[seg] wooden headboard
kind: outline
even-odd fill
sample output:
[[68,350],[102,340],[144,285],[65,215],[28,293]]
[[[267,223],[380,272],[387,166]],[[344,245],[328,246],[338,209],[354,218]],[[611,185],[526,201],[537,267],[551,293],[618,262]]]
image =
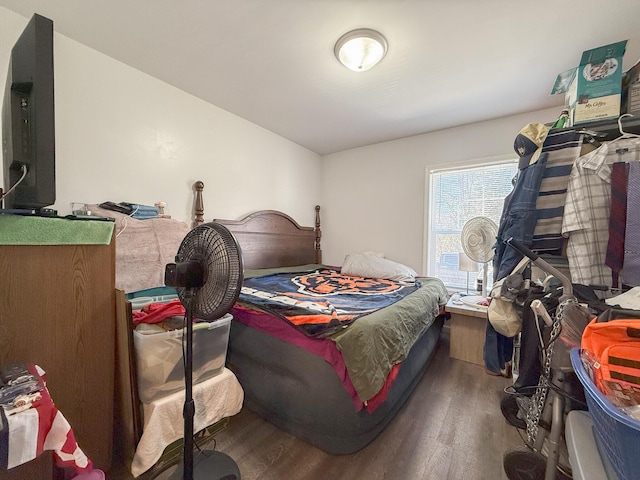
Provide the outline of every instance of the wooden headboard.
[[[234,235],[241,247],[243,256],[244,267],[248,269],[269,268],[318,263],[322,263],[320,217],[320,206],[316,205],[315,227],[307,227],[301,226],[292,218],[286,214],[275,210],[265,210],[254,212],[239,220],[214,219],[215,222],[225,225]],[[196,196],[195,201],[195,222],[196,226],[204,221],[204,205],[202,197],[204,186],[203,182],[196,182],[195,187]]]

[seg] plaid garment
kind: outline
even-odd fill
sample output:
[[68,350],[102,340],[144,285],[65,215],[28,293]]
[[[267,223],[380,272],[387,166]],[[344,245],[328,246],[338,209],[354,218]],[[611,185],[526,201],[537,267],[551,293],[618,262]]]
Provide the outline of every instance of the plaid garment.
[[611,191],[611,165],[615,162],[624,160],[624,153],[619,153],[630,145],[637,144],[637,140],[617,140],[619,141],[605,143],[597,149],[577,159],[572,169],[568,185],[562,228],[562,234],[568,237],[567,254],[573,283],[612,287],[612,272],[605,262],[609,236],[609,222]]
[[605,265],[606,252],[609,235],[610,188],[611,168],[607,163],[608,143],[602,146],[577,160],[571,172],[568,185],[562,229],[562,233],[568,237],[567,254],[573,283],[588,285],[612,285],[611,268]]

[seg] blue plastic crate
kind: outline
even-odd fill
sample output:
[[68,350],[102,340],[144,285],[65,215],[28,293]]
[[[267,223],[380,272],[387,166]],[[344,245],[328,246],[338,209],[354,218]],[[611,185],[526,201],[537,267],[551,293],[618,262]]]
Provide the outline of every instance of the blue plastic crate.
[[616,474],[620,480],[632,480],[640,478],[640,422],[623,413],[609,401],[599,390],[586,371],[580,358],[580,351],[577,347],[571,350],[571,360],[573,368],[584,389],[588,407],[593,421],[595,431],[601,445]]

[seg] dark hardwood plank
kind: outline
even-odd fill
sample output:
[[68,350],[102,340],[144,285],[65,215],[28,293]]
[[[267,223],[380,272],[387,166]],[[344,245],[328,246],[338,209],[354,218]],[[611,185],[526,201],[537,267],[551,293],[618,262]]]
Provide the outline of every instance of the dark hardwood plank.
[[[351,455],[334,455],[328,454],[280,430],[245,408],[237,415],[231,418],[227,428],[217,435],[215,448],[231,456],[239,466],[243,480],[322,480],[333,479],[348,480],[375,479],[424,480],[508,480],[502,468],[502,458],[505,450],[523,444],[520,435],[504,419],[500,411],[499,403],[504,387],[510,384],[510,380],[485,374],[481,366],[448,358],[448,335],[444,333],[431,364],[414,393],[397,416],[379,437],[363,449]],[[116,478],[124,480],[131,477],[124,474]]]

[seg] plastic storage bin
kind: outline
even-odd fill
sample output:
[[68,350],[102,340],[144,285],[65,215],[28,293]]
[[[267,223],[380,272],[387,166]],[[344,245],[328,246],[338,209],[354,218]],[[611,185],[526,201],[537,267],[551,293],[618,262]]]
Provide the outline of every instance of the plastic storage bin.
[[[167,332],[150,334],[142,334],[134,330],[134,345],[136,356],[139,398],[144,403],[149,403],[156,399],[171,393],[184,389],[183,338],[186,333],[186,328]],[[226,357],[230,326],[232,318],[231,314],[227,314],[215,322],[201,322],[194,324],[193,337],[193,384],[197,383],[217,375],[222,372],[226,361]]]
[[153,303],[165,303],[178,298],[177,290],[172,287],[161,286],[163,287],[155,287],[126,294],[126,297],[129,301],[133,310],[138,310]]
[[130,305],[131,303],[132,310],[139,310],[153,303],[167,303],[178,298],[178,294],[171,294],[167,295],[145,296],[134,297],[129,299]]
[[640,422],[623,413],[609,401],[605,397],[596,386],[583,366],[580,357],[580,351],[577,347],[571,350],[571,360],[574,371],[584,388],[588,409],[592,419],[597,438],[614,470],[620,480],[631,480],[640,478],[640,456],[638,452],[638,446],[640,446]]

